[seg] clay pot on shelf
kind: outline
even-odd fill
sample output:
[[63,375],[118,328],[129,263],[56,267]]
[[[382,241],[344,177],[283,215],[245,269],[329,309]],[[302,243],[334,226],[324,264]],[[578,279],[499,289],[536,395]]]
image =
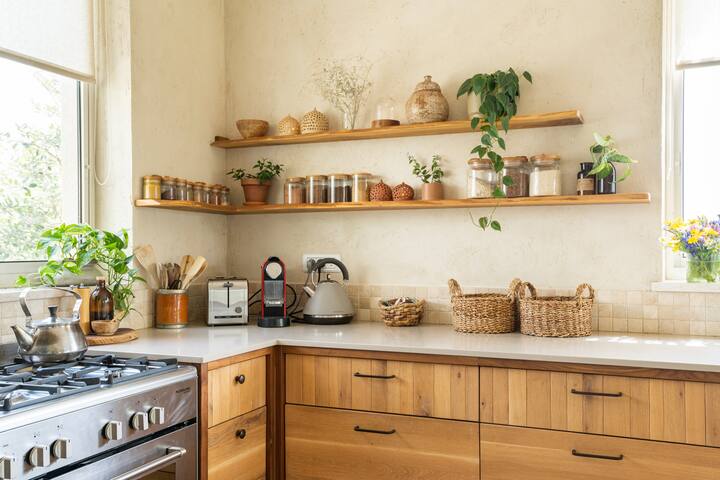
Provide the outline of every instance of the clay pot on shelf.
[[241,136],[245,139],[260,137],[266,136],[269,128],[269,124],[267,121],[254,119],[241,119],[236,122],[236,126]]
[[413,124],[446,121],[449,115],[449,105],[442,93],[440,87],[437,83],[432,81],[432,77],[428,75],[425,79],[416,86],[415,90],[406,103],[406,114],[408,123]]
[[423,183],[421,193],[421,200],[442,200],[444,197],[443,184],[439,182],[435,182],[433,183]]
[[246,205],[262,205],[266,204],[270,186],[270,182],[262,182],[257,179],[246,178],[241,180],[241,184],[243,189]]

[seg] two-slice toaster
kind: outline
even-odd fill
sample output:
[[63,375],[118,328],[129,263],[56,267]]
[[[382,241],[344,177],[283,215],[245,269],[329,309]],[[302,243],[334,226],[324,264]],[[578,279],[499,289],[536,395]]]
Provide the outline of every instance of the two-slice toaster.
[[244,324],[248,324],[248,297],[249,287],[247,279],[231,278],[216,278],[208,280],[208,308],[207,325],[223,325]]

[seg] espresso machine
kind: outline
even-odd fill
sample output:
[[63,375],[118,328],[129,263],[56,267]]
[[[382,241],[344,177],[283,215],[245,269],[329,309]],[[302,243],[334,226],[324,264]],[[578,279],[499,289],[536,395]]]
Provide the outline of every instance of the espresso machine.
[[274,328],[290,326],[290,318],[288,314],[287,289],[287,272],[284,263],[277,257],[269,257],[261,267],[261,312],[258,318],[258,326],[266,328]]

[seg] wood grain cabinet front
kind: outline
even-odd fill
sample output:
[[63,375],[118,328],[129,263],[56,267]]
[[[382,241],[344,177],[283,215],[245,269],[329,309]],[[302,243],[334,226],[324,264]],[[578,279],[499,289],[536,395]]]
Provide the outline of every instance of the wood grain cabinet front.
[[476,480],[480,479],[479,462],[479,423],[351,411],[327,408],[287,405],[285,409],[285,430],[286,480],[293,480],[412,480]]
[[209,426],[211,427],[266,405],[266,357],[262,356],[213,370],[208,372],[208,406]]
[[209,429],[208,434],[208,480],[260,480],[265,478],[266,468],[266,408],[262,407],[239,417],[227,421]]
[[544,480],[625,480],[715,480],[719,478],[720,466],[720,454],[716,448],[674,444],[642,440],[553,431],[529,428],[487,425],[481,425],[481,471],[483,480],[517,480],[521,479]]

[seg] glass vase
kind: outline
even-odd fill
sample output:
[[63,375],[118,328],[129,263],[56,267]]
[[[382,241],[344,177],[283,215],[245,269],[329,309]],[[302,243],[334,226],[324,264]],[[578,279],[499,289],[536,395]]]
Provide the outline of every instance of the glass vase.
[[720,255],[715,255],[717,256],[703,257],[689,256],[686,277],[687,283],[711,283],[720,282]]
[[353,130],[355,127],[356,118],[356,114],[347,111],[343,111],[343,128],[346,130]]

